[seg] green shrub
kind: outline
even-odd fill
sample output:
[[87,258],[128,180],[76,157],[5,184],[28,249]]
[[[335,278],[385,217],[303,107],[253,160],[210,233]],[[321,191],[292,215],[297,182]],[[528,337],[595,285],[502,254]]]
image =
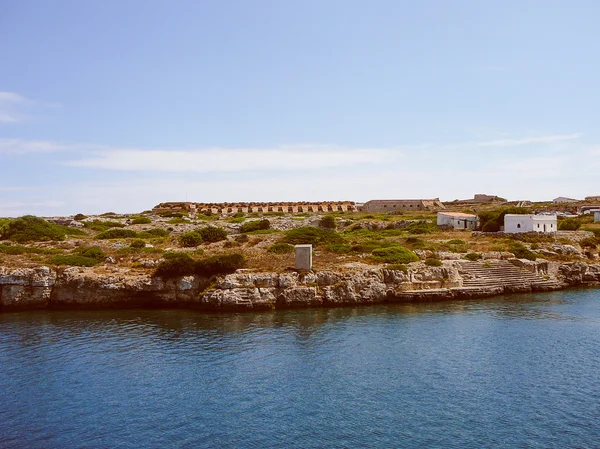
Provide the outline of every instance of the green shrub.
[[133,238],[137,237],[137,233],[135,231],[127,229],[122,229],[118,228],[116,229],[109,229],[99,234],[94,238],[101,240],[107,239],[128,238]]
[[319,223],[321,227],[328,229],[335,229],[336,227],[336,221],[335,217],[331,215],[327,215],[321,219]]
[[153,228],[155,229],[151,229],[137,233],[136,237],[142,239],[149,239],[153,238],[166,237],[170,235],[170,233],[166,230],[158,228]]
[[480,223],[481,230],[485,232],[498,232],[504,224],[504,216],[507,214],[531,214],[532,210],[528,208],[512,206],[510,207],[502,208],[498,208],[486,211],[480,211],[478,215]]
[[234,237],[235,242],[244,243],[248,242],[249,239],[247,234],[241,234]]
[[427,244],[426,243],[423,239],[416,237],[412,236],[405,239],[405,242],[410,245],[415,249],[420,249],[424,248]]
[[404,264],[390,264],[386,266],[386,269],[391,270],[401,271],[405,273],[408,273],[408,267]]
[[270,222],[267,218],[262,220],[255,220],[244,223],[240,228],[240,232],[244,233],[256,231],[261,230],[265,230],[270,229]]
[[309,227],[303,227],[292,229],[286,232],[282,242],[289,243],[294,245],[299,244],[311,244],[313,245],[335,243],[344,243],[344,240],[336,231],[317,228],[308,226]]
[[130,247],[133,248],[145,248],[145,242],[141,239],[137,239],[132,242],[131,241]]
[[399,246],[391,246],[391,247],[375,249],[372,253],[372,258],[377,261],[388,263],[407,263],[414,262],[419,260],[418,256],[413,252],[407,248]]
[[0,235],[0,239],[6,239],[15,241],[19,243],[23,243],[33,241],[55,241],[64,240],[67,232],[66,228],[47,221],[41,218],[29,215],[25,216],[9,221],[2,229],[2,235]]
[[97,247],[78,247],[72,252],[76,255],[89,258],[95,259],[99,261],[105,261],[106,255],[101,248]]
[[427,266],[438,267],[443,265],[441,261],[441,260],[434,258],[426,258],[425,263]]
[[522,244],[518,242],[515,242],[510,245],[509,250],[516,257],[520,259],[525,259],[533,261],[537,258],[535,254]]
[[134,216],[136,217],[131,217],[131,223],[135,225],[136,224],[148,224],[152,223],[152,221],[149,217],[141,216]]
[[179,237],[180,244],[184,247],[194,247],[198,246],[203,242],[203,238],[201,234],[196,231],[190,231],[192,232],[187,232],[183,234]]
[[479,253],[470,252],[472,253],[468,253],[463,256],[464,259],[472,261],[477,261],[481,259],[482,257],[483,256]]
[[195,265],[195,272],[199,275],[209,277],[214,275],[234,273],[238,269],[244,267],[246,262],[245,257],[239,253],[232,253],[230,254],[223,254],[210,257],[197,261]]
[[466,242],[460,239],[451,239],[453,240],[449,240],[447,243],[451,245],[465,245],[466,243]]
[[588,237],[583,239],[579,242],[582,248],[590,248],[595,249],[599,243],[599,239],[596,237]]
[[345,244],[336,243],[332,244],[328,244],[327,246],[327,250],[334,253],[348,253],[352,251],[353,247],[349,245]]
[[402,230],[409,232],[411,234],[427,234],[432,233],[438,230],[437,226],[430,222],[422,221],[416,222],[410,224]]
[[126,226],[120,222],[110,221],[106,221],[94,219],[93,221],[84,223],[84,226],[89,229],[101,232],[108,230],[112,228],[122,228]]
[[188,255],[184,253],[165,253],[163,256],[164,260],[160,262],[154,273],[155,276],[165,277],[165,278],[189,275],[195,274],[196,262]]
[[270,253],[279,254],[290,254],[294,252],[294,246],[290,244],[281,242],[273,244],[269,247],[267,251]]
[[580,220],[576,218],[563,218],[565,219],[558,220],[558,230],[570,230],[572,231],[577,230],[581,227],[581,223],[582,224]]
[[74,220],[79,221],[80,221],[87,218],[87,216],[83,214],[79,213],[74,216]]
[[55,255],[47,261],[52,264],[59,265],[77,266],[86,267],[91,267],[99,264],[100,260],[91,257],[87,257],[80,255]]
[[202,236],[203,241],[209,243],[221,241],[226,239],[228,234],[224,229],[212,226],[207,226],[196,231]]

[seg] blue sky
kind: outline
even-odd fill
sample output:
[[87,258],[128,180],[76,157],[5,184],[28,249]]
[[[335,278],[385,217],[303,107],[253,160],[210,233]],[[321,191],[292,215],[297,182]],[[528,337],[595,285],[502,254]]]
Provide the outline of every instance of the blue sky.
[[596,179],[600,168],[600,132],[597,126],[600,103],[600,34],[597,28],[599,1],[436,1],[228,0],[208,1],[122,0],[52,1],[0,0],[0,216],[142,211],[164,201],[367,200],[389,198],[470,198],[475,193],[495,194],[512,199],[546,200],[561,195],[577,198],[600,193]]

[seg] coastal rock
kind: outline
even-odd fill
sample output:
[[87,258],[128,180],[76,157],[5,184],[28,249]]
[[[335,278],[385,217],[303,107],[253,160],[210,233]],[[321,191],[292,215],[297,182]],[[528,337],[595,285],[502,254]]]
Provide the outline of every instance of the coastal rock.
[[317,295],[316,287],[311,287],[297,286],[299,287],[285,289],[279,293],[276,303],[277,307],[284,307],[288,308],[301,307],[305,307],[319,305],[323,304],[323,298]]

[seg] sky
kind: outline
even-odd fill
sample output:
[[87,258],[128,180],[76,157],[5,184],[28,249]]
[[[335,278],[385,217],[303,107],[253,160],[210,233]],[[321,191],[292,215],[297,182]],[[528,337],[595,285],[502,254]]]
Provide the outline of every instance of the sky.
[[600,34],[597,23],[600,1],[506,0],[500,2],[448,0],[213,0],[0,0],[0,216],[85,214],[108,212],[139,212],[165,201],[227,202],[252,201],[347,200],[439,198],[445,201],[470,198],[476,193],[494,194],[512,200],[549,200],[560,195],[576,198],[600,194],[600,131],[598,124],[600,105]]

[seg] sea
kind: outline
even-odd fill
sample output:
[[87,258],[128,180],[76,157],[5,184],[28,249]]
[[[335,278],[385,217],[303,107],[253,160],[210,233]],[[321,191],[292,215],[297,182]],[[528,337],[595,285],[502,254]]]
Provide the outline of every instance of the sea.
[[186,309],[162,310],[31,311],[0,314],[0,448],[505,448],[600,448],[600,289],[583,289],[539,294],[512,295],[479,300],[230,314],[208,314]]

